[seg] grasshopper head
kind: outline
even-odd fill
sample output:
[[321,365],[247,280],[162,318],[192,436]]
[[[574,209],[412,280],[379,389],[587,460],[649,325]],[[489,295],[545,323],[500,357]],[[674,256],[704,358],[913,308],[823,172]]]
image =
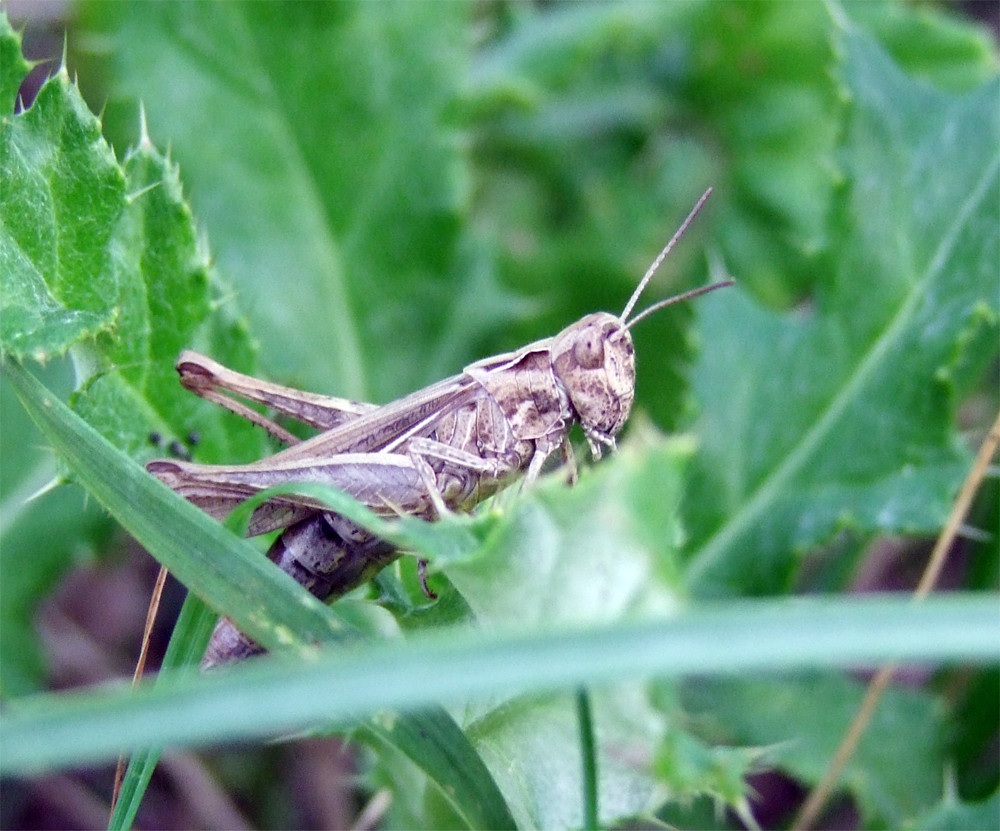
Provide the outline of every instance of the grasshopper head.
[[634,347],[629,328],[664,307],[733,284],[732,280],[717,282],[653,304],[638,315],[631,317],[632,310],[660,264],[676,243],[711,193],[710,188],[700,199],[677,231],[648,269],[626,305],[620,318],[606,312],[588,315],[556,335],[550,348],[550,358],[557,378],[565,390],[587,438],[595,458],[600,458],[602,445],[615,448],[614,438],[628,418],[634,399],[635,371]]
[[554,340],[550,352],[555,374],[565,388],[595,457],[600,458],[602,445],[614,448],[614,438],[628,418],[634,398],[635,372],[634,346],[630,334],[620,319],[609,313],[595,313],[587,316],[562,331]]

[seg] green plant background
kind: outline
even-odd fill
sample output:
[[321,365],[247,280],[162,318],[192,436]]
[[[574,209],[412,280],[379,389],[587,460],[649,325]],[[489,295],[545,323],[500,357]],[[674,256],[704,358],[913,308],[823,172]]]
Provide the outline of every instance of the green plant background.
[[[361,600],[333,607],[352,626],[448,634],[474,619],[490,633],[516,622],[542,634],[570,624],[627,624],[715,599],[849,589],[878,535],[934,536],[972,457],[959,427],[978,439],[995,408],[1000,239],[1000,130],[996,46],[980,32],[943,13],[893,4],[701,3],[530,6],[514,4],[78,4],[68,47],[89,111],[66,74],[54,77],[27,112],[11,115],[23,65],[16,35],[3,31],[2,316],[3,354],[30,364],[99,433],[138,462],[151,458],[150,430],[174,440],[197,428],[199,461],[249,461],[267,452],[260,435],[180,390],[172,366],[180,349],[193,346],[234,367],[312,390],[382,402],[458,371],[467,362],[551,334],[589,310],[620,310],[639,276],[707,184],[716,192],[650,289],[650,300],[710,279],[733,274],[739,287],[663,313],[637,328],[637,411],[620,454],[589,473],[573,492],[556,480],[471,522],[444,523],[431,542],[411,542],[434,562],[441,601],[427,609],[405,567],[381,579],[382,612]],[[711,801],[746,810],[745,773],[773,766],[808,784],[817,781],[863,689],[837,672],[603,686],[594,695],[602,823],[657,811],[667,820],[713,827]],[[891,692],[844,782],[866,825],[933,827],[997,792],[995,776],[981,773],[982,752],[998,721],[982,690],[996,689],[995,666],[949,699],[947,679]],[[109,524],[70,487],[24,502],[56,473],[21,405],[3,389],[2,677],[5,698],[37,690],[44,673],[31,625],[37,603],[82,552],[106,548]],[[522,828],[580,825],[579,742],[569,693],[483,698],[450,710]],[[403,727],[369,721],[358,736],[375,749],[368,784],[392,783],[396,798],[388,820],[402,827],[485,822],[405,759]],[[176,571],[211,595],[228,579],[211,559],[225,542],[187,535],[183,516],[123,492],[121,522]],[[232,574],[226,613],[298,622],[303,644],[329,623],[321,610],[294,612],[298,596],[278,582],[257,599]],[[963,589],[996,591],[996,542],[974,546]],[[169,515],[176,556],[143,538],[145,513]],[[69,474],[110,469],[98,444]],[[945,791],[943,769],[958,770],[958,798]],[[977,514],[978,524],[996,535],[996,509]],[[138,490],[144,477],[123,467],[120,481]],[[161,745],[176,734],[164,719]]]

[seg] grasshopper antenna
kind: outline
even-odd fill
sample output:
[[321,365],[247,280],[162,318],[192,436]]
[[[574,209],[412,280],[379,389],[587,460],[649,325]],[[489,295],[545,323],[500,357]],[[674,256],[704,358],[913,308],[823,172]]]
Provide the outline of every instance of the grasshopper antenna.
[[636,324],[645,318],[665,307],[673,304],[685,301],[720,288],[731,286],[735,284],[735,280],[729,279],[688,291],[676,296],[665,299],[654,304],[635,317],[625,325],[625,329],[630,329]]
[[[648,283],[666,257],[689,226],[712,192],[712,188],[708,188],[704,193],[676,232],[650,266],[625,307],[620,319],[624,324]],[[630,323],[629,327],[656,308],[660,308],[668,303],[664,302],[647,310],[638,318]],[[676,302],[691,297],[690,293],[672,298],[669,302]],[[721,283],[698,291],[703,291],[724,285]]]

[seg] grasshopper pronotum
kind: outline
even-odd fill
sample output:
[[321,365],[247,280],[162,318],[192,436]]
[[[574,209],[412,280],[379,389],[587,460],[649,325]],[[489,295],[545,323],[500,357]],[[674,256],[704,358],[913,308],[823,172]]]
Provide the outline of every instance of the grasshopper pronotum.
[[[204,465],[173,459],[154,460],[146,466],[151,473],[214,517],[223,518],[237,504],[271,485],[320,481],[344,490],[376,512],[389,516],[404,513],[432,518],[450,510],[466,511],[523,475],[525,485],[537,478],[546,459],[558,449],[574,469],[568,434],[573,423],[580,424],[595,460],[605,447],[615,448],[615,437],[628,418],[634,398],[635,371],[634,348],[629,329],[640,320],[663,307],[733,283],[719,282],[657,303],[629,321],[629,316],[648,282],[706,200],[711,191],[705,193],[642,278],[620,317],[604,312],[587,315],[552,338],[537,341],[518,350],[475,362],[458,374],[382,407],[298,391],[236,373],[197,353],[184,351],[176,364],[184,387],[253,421],[290,446],[272,456],[245,466]],[[338,596],[364,582],[401,554],[395,547],[310,499],[291,494],[273,498],[256,509],[250,522],[249,535],[285,528],[267,555],[320,599]],[[217,626],[203,663],[210,666],[235,660],[262,650],[224,618]],[[323,431],[302,442],[278,424],[222,391],[265,406]]]

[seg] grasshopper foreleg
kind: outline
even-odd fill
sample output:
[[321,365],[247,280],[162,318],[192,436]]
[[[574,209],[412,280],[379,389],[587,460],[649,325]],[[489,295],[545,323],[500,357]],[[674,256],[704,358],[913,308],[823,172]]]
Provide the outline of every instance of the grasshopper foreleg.
[[[544,464],[550,455],[559,447],[568,448],[568,439],[564,436],[555,444],[545,441],[537,441],[534,454],[531,459],[521,485],[521,491],[533,484],[541,473]],[[563,453],[564,458],[573,463],[573,469],[572,474],[575,481],[575,462],[570,448],[568,455],[564,448]]]
[[578,480],[578,469],[570,441],[565,437],[560,446],[560,450],[567,473],[567,481],[570,486],[574,486]]

